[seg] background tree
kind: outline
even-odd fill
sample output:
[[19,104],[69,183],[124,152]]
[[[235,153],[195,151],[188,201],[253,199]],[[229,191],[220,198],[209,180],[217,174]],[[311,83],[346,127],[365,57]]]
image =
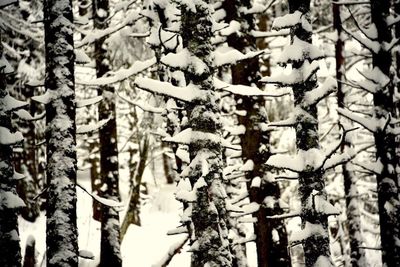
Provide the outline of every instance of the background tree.
[[78,266],[78,252],[76,214],[76,174],[77,168],[76,147],[75,100],[74,59],[73,24],[72,1],[68,0],[46,0],[44,6],[46,65],[46,76],[45,80],[46,94],[35,99],[46,104],[46,113],[47,165],[47,234],[47,266]]

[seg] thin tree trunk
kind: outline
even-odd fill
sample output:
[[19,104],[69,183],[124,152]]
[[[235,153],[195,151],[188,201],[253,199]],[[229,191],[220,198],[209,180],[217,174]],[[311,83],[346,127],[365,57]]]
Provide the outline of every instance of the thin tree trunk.
[[148,157],[149,149],[149,138],[147,134],[145,134],[140,142],[140,152],[139,161],[135,172],[134,177],[131,182],[132,182],[129,204],[128,209],[122,224],[121,229],[121,241],[126,233],[130,225],[133,224],[140,225],[141,223],[139,215],[140,205],[140,188],[143,175]]
[[[399,191],[399,185],[396,167],[397,163],[396,154],[396,147],[395,136],[387,130],[392,127],[389,125],[378,130],[374,133],[376,148],[376,160],[382,164],[382,171],[377,175],[378,193],[378,201],[380,224],[381,235],[382,257],[383,265],[390,267],[400,266],[400,222],[399,214],[400,210]],[[378,69],[389,78],[392,79],[392,75],[390,71],[392,60],[391,51],[384,48],[386,43],[390,43],[392,39],[391,31],[387,24],[386,19],[389,16],[390,0],[371,0],[371,19],[376,27],[378,36],[377,40],[381,46],[378,53],[373,53],[373,66]],[[388,120],[390,116],[395,116],[395,107],[393,99],[394,93],[394,84],[391,80],[387,86],[378,90],[373,94],[373,98],[376,118]]]
[[[116,201],[120,201],[119,190],[119,174],[118,151],[117,126],[116,121],[116,106],[114,90],[113,86],[101,86],[98,91],[98,94],[103,96],[103,100],[99,104],[99,120],[103,120],[108,119],[107,124],[99,130],[100,146],[100,174],[101,184],[99,192],[100,196]],[[101,207],[101,247],[100,266],[111,266],[115,267],[122,266],[122,262],[120,252],[120,232],[119,215],[118,211],[114,208],[103,205]],[[92,4],[93,6],[94,25],[95,29],[106,29],[108,26],[109,10],[109,0],[94,0]],[[105,48],[105,39],[102,38],[95,42],[95,49],[96,71],[97,77],[101,77],[107,73],[110,69],[107,57],[107,51]]]
[[48,187],[47,212],[47,267],[53,267],[60,266],[64,267],[69,266],[74,267],[78,266],[78,250],[76,216],[76,172],[77,168],[76,147],[75,101],[74,70],[73,14],[72,12],[72,0],[45,0],[44,5],[45,39],[46,57],[46,74],[45,85],[49,101],[46,107],[47,130],[46,134],[47,142],[47,183]]
[[[366,265],[365,258],[365,250],[360,247],[362,247],[360,213],[357,200],[358,190],[356,184],[356,178],[353,173],[349,171],[349,163],[347,163],[342,165],[342,172],[344,184],[344,189],[346,201],[346,212],[349,235],[350,249],[350,265],[353,267],[362,267]],[[334,3],[332,4],[333,10],[333,25],[338,37],[335,46],[336,74],[336,79],[338,80],[337,95],[338,108],[345,108],[345,95],[342,81],[345,79],[343,74],[345,57],[344,59],[344,43],[342,39],[342,26],[340,16],[340,6]],[[341,150],[342,154],[350,144],[346,142],[342,144]],[[349,265],[348,261],[345,265]]]
[[36,262],[36,258],[35,253],[36,253],[35,246],[35,238],[31,235],[27,238],[26,244],[23,267],[35,267]]

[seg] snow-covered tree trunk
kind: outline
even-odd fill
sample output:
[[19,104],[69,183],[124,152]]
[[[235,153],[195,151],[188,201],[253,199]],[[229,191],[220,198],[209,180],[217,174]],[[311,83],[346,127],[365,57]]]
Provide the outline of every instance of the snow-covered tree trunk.
[[[120,201],[119,192],[119,170],[116,115],[116,99],[113,86],[100,86],[97,94],[102,95],[103,99],[99,104],[99,120],[109,120],[104,126],[99,129],[100,147],[100,177],[99,196],[116,201]],[[113,207],[101,205],[101,247],[100,266],[113,266],[117,267],[122,265],[120,250],[120,231],[119,214],[117,210]],[[104,30],[108,27],[109,11],[109,0],[93,0],[92,5],[93,5],[94,29]],[[96,64],[96,73],[97,77],[101,77],[107,73],[110,69],[105,42],[105,38],[101,38],[94,43],[95,47],[94,51]]]
[[[346,211],[350,248],[350,262],[346,262],[347,266],[349,264],[353,267],[361,267],[366,265],[365,258],[365,251],[362,247],[360,213],[358,201],[358,190],[356,184],[356,178],[353,173],[349,169],[349,163],[342,164],[342,172],[344,184],[344,190],[346,202]],[[338,79],[337,92],[337,101],[339,109],[345,107],[344,77],[343,71],[345,70],[344,61],[345,61],[344,54],[344,46],[341,17],[340,5],[333,3],[333,25],[338,37],[335,46],[336,76],[337,81]],[[341,151],[344,152],[346,147],[350,145],[348,142],[344,142],[341,147]]]
[[11,115],[15,99],[11,98],[7,91],[7,86],[6,75],[8,62],[4,59],[3,48],[0,43],[0,72],[0,249],[1,253],[0,260],[0,266],[14,267],[15,266],[21,266],[21,252],[18,225],[18,215],[19,209],[25,205],[16,193],[16,182],[14,175],[14,169],[12,164],[13,146],[19,143],[23,140],[22,134],[14,130],[11,123]]
[[273,28],[277,30],[290,29],[290,44],[286,46],[277,63],[284,67],[290,64],[292,68],[290,75],[278,74],[263,78],[262,81],[276,84],[281,87],[291,87],[293,92],[295,108],[290,118],[285,121],[269,123],[274,126],[294,126],[296,133],[296,142],[297,152],[292,162],[290,162],[291,157],[284,155],[271,155],[266,164],[277,168],[288,169],[298,174],[299,188],[299,195],[301,203],[301,209],[297,212],[301,219],[301,232],[292,235],[291,240],[292,245],[301,244],[304,251],[305,265],[309,267],[322,266],[331,266],[328,227],[328,215],[337,214],[336,209],[328,202],[325,190],[325,182],[323,176],[325,170],[340,163],[336,161],[327,162],[339,147],[322,150],[319,142],[317,105],[320,100],[336,89],[336,82],[332,79],[327,79],[324,84],[318,87],[316,73],[319,68],[318,59],[323,58],[323,53],[313,46],[311,41],[312,31],[310,20],[310,0],[289,0],[289,14],[276,19],[273,24]]
[[47,266],[78,266],[78,250],[76,216],[76,172],[77,168],[76,147],[75,101],[74,70],[73,14],[72,12],[72,0],[45,0],[44,5],[45,39],[46,59],[46,76],[45,81],[46,93],[41,99],[46,102],[47,137],[47,184],[48,188],[47,209]]
[[199,90],[199,94],[188,105],[188,127],[192,130],[189,146],[189,152],[191,160],[190,166],[191,170],[187,175],[196,193],[196,198],[192,204],[192,212],[191,217],[194,227],[195,242],[192,246],[193,252],[192,267],[198,267],[208,266],[213,267],[224,267],[231,266],[232,262],[227,233],[226,221],[227,215],[225,204],[226,194],[223,187],[222,176],[223,163],[222,158],[221,129],[220,112],[218,106],[218,102],[213,81],[213,59],[211,55],[214,48],[211,43],[212,31],[212,21],[210,12],[209,1],[196,1],[191,6],[182,0],[181,27],[181,33],[184,47],[192,58],[185,73],[186,78],[189,86],[193,86]]
[[[262,267],[273,266],[289,266],[290,262],[287,250],[287,236],[284,222],[280,220],[268,220],[266,216],[270,216],[282,213],[278,203],[280,195],[279,185],[275,182],[268,182],[265,178],[266,174],[269,170],[265,168],[264,164],[268,159],[270,155],[269,132],[262,132],[260,124],[268,121],[265,105],[264,97],[250,96],[237,96],[237,110],[246,110],[246,116],[238,116],[239,125],[243,125],[246,129],[243,135],[241,135],[242,157],[245,163],[249,161],[253,163],[253,169],[245,173],[250,201],[260,205],[260,210],[253,215],[258,219],[254,226],[254,230],[256,237],[256,241],[258,266]],[[234,33],[227,37],[227,42],[229,46],[234,48],[243,53],[252,51],[256,51],[256,39],[251,35],[251,31],[255,29],[255,25],[254,14],[241,12],[239,11],[246,9],[250,10],[253,3],[249,0],[242,1],[232,0],[225,0],[222,5],[226,12],[225,22],[236,21],[241,24],[240,34]],[[257,56],[249,59],[241,61],[231,67],[232,77],[232,84],[236,84],[250,86],[256,86],[259,76],[259,60]],[[279,236],[279,241],[272,238],[272,232],[275,229]],[[259,186],[253,186],[253,179],[261,181]],[[268,203],[268,207],[264,202],[267,197],[275,203]]]
[[376,39],[380,46],[378,52],[373,54],[372,62],[374,67],[374,71],[379,71],[388,78],[388,83],[374,92],[373,97],[376,119],[387,121],[384,127],[378,127],[374,134],[376,147],[376,154],[377,162],[381,164],[381,170],[377,173],[378,193],[378,200],[380,224],[382,253],[382,260],[384,265],[389,267],[400,266],[400,221],[399,214],[400,210],[399,191],[399,185],[396,167],[397,164],[395,135],[389,130],[392,128],[390,116],[395,116],[394,93],[394,83],[390,80],[392,77],[391,71],[392,57],[389,44],[392,40],[391,30],[387,23],[386,18],[389,16],[390,0],[371,0],[371,19],[376,28],[377,32]]
[[[317,88],[317,84],[316,75],[314,74],[306,80],[308,72],[314,59],[310,57],[312,29],[310,23],[310,0],[289,0],[289,12],[292,14],[296,12],[301,12],[301,19],[305,23],[298,24],[291,29],[291,43],[294,44],[295,40],[306,43],[304,46],[293,47],[293,49],[302,49],[309,56],[301,60],[292,62],[293,72],[299,72],[302,77],[303,82],[293,85],[293,90],[295,102],[295,106],[305,116],[300,116],[296,128],[296,146],[299,151],[307,151],[320,148],[318,133],[318,119],[316,102],[312,105],[306,105],[305,94]],[[299,174],[299,190],[301,202],[301,218],[303,231],[307,232],[303,242],[303,247],[306,267],[319,266],[330,266],[330,253],[327,216],[317,211],[315,205],[315,198],[319,195],[326,200],[325,184],[322,172],[316,171],[307,172],[307,168],[305,171]]]

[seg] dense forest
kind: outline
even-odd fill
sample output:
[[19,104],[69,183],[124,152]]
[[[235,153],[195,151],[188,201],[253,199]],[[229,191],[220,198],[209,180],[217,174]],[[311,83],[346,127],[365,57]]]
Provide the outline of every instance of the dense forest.
[[400,0],[70,0],[0,0],[0,267],[94,267],[334,267],[400,267]]

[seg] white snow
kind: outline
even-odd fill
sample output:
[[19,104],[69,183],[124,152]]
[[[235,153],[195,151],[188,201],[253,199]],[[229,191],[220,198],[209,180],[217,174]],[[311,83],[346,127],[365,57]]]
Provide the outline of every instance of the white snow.
[[103,96],[97,96],[95,97],[86,99],[78,100],[77,99],[76,106],[78,108],[86,107],[88,106],[99,103],[100,102],[103,100]]
[[144,71],[155,64],[156,62],[156,58],[152,58],[144,61],[136,61],[131,67],[127,68],[128,69],[123,68],[119,70],[111,72],[109,72],[110,76],[102,77],[87,81],[83,80],[77,80],[76,83],[78,84],[90,86],[94,86],[107,85],[120,82],[129,78],[139,73]]
[[190,102],[193,100],[202,96],[200,89],[196,85],[191,84],[185,87],[181,87],[175,86],[168,82],[163,82],[156,80],[145,78],[136,78],[135,81],[136,86],[142,89],[150,92],[159,94],[172,97],[183,101]]
[[12,132],[7,128],[0,126],[0,144],[3,145],[14,145],[23,141],[24,139],[21,132]]
[[104,119],[99,121],[96,123],[86,125],[78,126],[76,132],[78,134],[85,134],[96,131],[103,127],[103,126],[107,124],[110,119],[109,117],[108,119]]

